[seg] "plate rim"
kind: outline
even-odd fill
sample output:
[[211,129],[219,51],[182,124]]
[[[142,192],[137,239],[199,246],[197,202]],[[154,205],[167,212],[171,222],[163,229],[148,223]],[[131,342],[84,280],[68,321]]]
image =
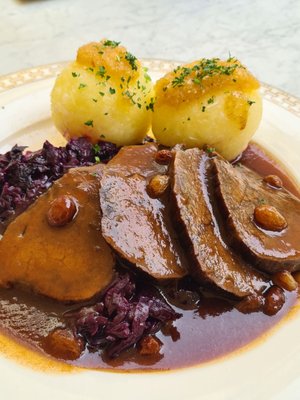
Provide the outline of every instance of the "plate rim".
[[[94,388],[91,393],[89,389],[86,393],[93,397],[76,397],[82,391],[75,385],[73,386],[73,377],[85,387],[91,383],[95,385],[96,389],[103,384],[105,388],[109,385],[116,383],[124,392],[125,399],[132,399],[132,392],[129,393],[131,397],[127,397],[129,390],[133,385],[143,389],[144,385],[150,383],[157,385],[161,390],[162,397],[158,395],[157,400],[161,400],[167,398],[170,389],[169,385],[173,382],[178,391],[174,398],[178,399],[183,398],[194,400],[199,399],[198,394],[195,396],[194,385],[197,387],[197,382],[209,380],[213,377],[217,377],[222,369],[222,376],[225,368],[228,370],[228,380],[225,386],[207,389],[204,384],[204,394],[203,399],[215,400],[219,400],[220,389],[224,395],[223,399],[234,399],[237,392],[241,396],[241,390],[247,388],[248,384],[241,380],[241,384],[237,388],[232,384],[230,379],[231,369],[235,370],[237,366],[246,366],[245,361],[249,361],[247,365],[251,366],[257,354],[262,350],[264,355],[267,349],[271,349],[274,353],[274,342],[276,342],[277,338],[282,336],[283,331],[281,328],[283,323],[287,325],[294,323],[297,318],[284,318],[270,330],[266,332],[268,340],[261,336],[244,346],[231,353],[226,354],[224,357],[214,359],[207,363],[192,365],[190,367],[161,372],[151,373],[119,373],[108,371],[101,371],[85,370],[78,373],[72,373],[66,374],[39,368],[33,368],[29,365],[20,363],[13,357],[7,357],[2,353],[5,359],[11,362],[13,373],[22,377],[22,381],[26,383],[25,398],[22,390],[22,396],[16,396],[15,399],[26,398],[28,394],[35,394],[40,391],[35,387],[35,383],[39,383],[44,390],[49,385],[53,386],[53,390],[66,390],[67,387],[72,389],[67,399],[84,398],[95,398]],[[8,78],[12,75],[24,74],[24,80],[19,79],[16,86],[3,90],[3,96],[14,97],[20,88],[20,92],[35,90],[38,85],[44,80],[50,85],[55,76],[66,63],[62,63],[50,64],[39,67],[29,68],[14,74],[7,74]],[[292,121],[297,120],[296,123],[299,124],[300,110],[300,99],[295,98],[298,111],[294,112],[284,105],[285,97],[278,99],[278,104],[275,98],[284,92],[269,85],[263,85],[262,90],[264,98],[276,106],[278,112],[281,109],[297,116]],[[153,72],[164,72],[171,69],[173,65],[177,65],[181,62],[153,59],[144,59],[144,66],[152,68]],[[262,395],[262,390],[265,390],[265,384],[262,389],[256,390],[245,393],[240,398],[249,400],[254,398],[258,399],[257,395]],[[282,391],[289,387],[290,381],[281,377],[280,379],[275,379],[274,385],[278,388],[279,382],[284,381],[284,385],[280,385],[279,390]],[[257,373],[254,373],[254,379],[259,380],[259,375],[264,376],[265,371],[258,366]],[[271,399],[275,395],[274,388],[265,399]],[[188,388],[187,392],[184,397],[180,397],[182,388]],[[293,382],[297,383],[297,389],[300,383],[297,376],[297,382],[293,375]],[[265,379],[267,383],[270,384],[269,379]],[[269,86],[271,93],[266,90]],[[281,398],[286,400],[287,397],[279,397]],[[294,99],[294,96],[286,95]],[[115,391],[108,395],[114,395]],[[115,380],[117,374],[119,379]],[[34,390],[30,385],[32,382]],[[147,399],[150,397],[145,393]],[[297,348],[300,350],[299,343]],[[47,394],[46,399],[50,398]],[[2,78],[0,75],[0,84]],[[273,368],[276,364],[274,359],[274,364]],[[292,400],[293,396],[288,398]],[[11,379],[11,375],[7,377]],[[110,392],[105,392],[106,395]]]
[[[0,93],[37,81],[49,78],[54,78],[70,61],[61,61],[27,68],[14,72],[8,74],[0,75]],[[299,117],[300,117],[300,98],[285,91],[269,84],[261,81],[261,89],[263,97],[269,101]],[[142,63],[147,67],[158,72],[167,72],[174,67],[183,63],[182,61],[174,60],[151,58],[141,58]]]

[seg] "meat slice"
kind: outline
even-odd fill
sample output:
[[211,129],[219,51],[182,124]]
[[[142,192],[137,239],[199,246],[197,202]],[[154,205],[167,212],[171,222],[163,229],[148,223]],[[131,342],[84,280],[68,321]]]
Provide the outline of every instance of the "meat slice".
[[[100,178],[103,170],[102,165],[78,168],[70,171],[54,183],[52,187],[24,212],[15,219],[8,227],[0,243],[0,286],[17,283],[28,286],[35,291],[61,301],[76,301],[89,299],[108,285],[113,277],[114,258],[111,250],[101,235],[99,197]],[[47,218],[50,206],[63,195],[73,199],[76,204],[77,212],[72,220],[62,226],[50,226]],[[57,211],[63,211],[60,207]],[[64,211],[60,215],[65,216]]]
[[144,145],[123,147],[120,151],[107,165],[101,182],[100,201],[102,212],[102,232],[105,239],[129,265],[134,265],[154,278],[162,280],[173,278],[180,278],[186,274],[185,257],[178,241],[177,236],[171,224],[167,194],[159,198],[151,198],[147,191],[147,185],[151,178],[159,174],[167,174],[167,166],[157,164],[154,159],[158,149],[154,143]]
[[[242,166],[238,166],[234,167],[223,159],[215,158],[213,161],[216,181],[218,186],[218,190],[219,198],[228,221],[228,228],[231,233],[232,245],[244,253],[261,269],[271,273],[283,270],[295,271],[300,270],[300,200],[282,188],[275,188],[268,184],[258,175],[247,168]],[[254,210],[263,205],[275,207],[276,211],[280,213],[287,223],[287,227],[279,231],[271,231],[267,229],[260,228],[255,222],[254,215]]]
[[176,152],[172,176],[173,184],[173,194],[176,213],[181,235],[188,248],[191,259],[192,274],[197,278],[211,282],[224,290],[237,296],[242,297],[262,291],[266,287],[267,283],[262,275],[254,270],[228,248],[222,237],[222,229],[217,220],[215,207],[213,205],[214,199],[211,195],[211,160],[206,153],[195,148],[186,151],[180,150]]

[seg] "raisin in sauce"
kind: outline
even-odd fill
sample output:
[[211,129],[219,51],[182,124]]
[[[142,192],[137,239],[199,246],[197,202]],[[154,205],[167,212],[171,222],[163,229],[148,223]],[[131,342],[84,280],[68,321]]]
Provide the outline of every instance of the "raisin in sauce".
[[[174,284],[158,288],[162,295],[176,311],[182,315],[179,319],[165,326],[155,335],[162,343],[160,353],[153,355],[140,355],[135,347],[121,353],[117,358],[110,360],[99,352],[94,352],[86,348],[79,359],[73,361],[63,360],[75,366],[90,368],[112,370],[166,370],[190,366],[214,359],[227,354],[249,343],[280,321],[297,301],[297,292],[285,292],[286,301],[282,309],[275,316],[268,316],[260,312],[244,314],[235,309],[231,300],[207,289],[197,287],[187,278],[181,284],[181,290],[176,289],[174,297]],[[65,315],[87,304],[66,305],[38,295],[16,288],[8,289],[0,288],[0,331],[24,345],[34,349],[47,356],[53,354],[53,349],[47,348],[47,337],[50,332],[66,325]],[[238,161],[263,176],[271,174],[278,175],[282,180],[286,188],[300,198],[300,194],[295,183],[291,180],[283,168],[258,146],[251,143]],[[58,353],[55,358],[60,358]]]

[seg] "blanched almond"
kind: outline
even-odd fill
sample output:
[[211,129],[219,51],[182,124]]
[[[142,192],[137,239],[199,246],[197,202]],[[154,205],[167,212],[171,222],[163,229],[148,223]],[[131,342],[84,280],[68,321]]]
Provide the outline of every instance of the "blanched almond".
[[272,277],[272,281],[277,285],[282,288],[288,291],[292,291],[297,289],[298,285],[297,281],[294,278],[290,272],[286,271],[282,271],[275,273]]
[[157,198],[163,195],[163,194],[166,190],[169,184],[169,177],[166,175],[161,175],[159,174],[152,177],[147,186],[147,190],[149,195],[154,198]]
[[282,215],[275,207],[268,205],[260,205],[255,207],[254,214],[254,220],[258,226],[262,227],[264,229],[272,231],[281,231],[287,227],[287,221]]
[[171,162],[173,158],[173,154],[171,150],[165,149],[158,151],[155,156],[155,161],[159,164],[163,165],[167,165]]
[[264,305],[264,297],[261,295],[256,294],[252,294],[247,296],[243,299],[236,305],[236,309],[240,311],[242,313],[246,314],[258,311],[262,309]]
[[267,175],[269,176],[265,176],[263,180],[270,186],[279,189],[283,187],[283,185],[282,180],[276,175]]
[[283,306],[285,302],[285,298],[283,290],[280,287],[276,286],[271,286],[266,292],[264,295],[265,299],[265,303],[263,308],[263,312],[267,315],[271,316],[276,314]]
[[47,214],[47,218],[49,225],[56,227],[60,227],[65,225],[70,222],[71,222],[77,212],[77,205],[75,200],[72,196],[62,195],[55,199],[51,204]]
[[51,332],[50,332],[48,336],[44,338],[42,345],[46,352],[59,359],[70,360],[74,360],[79,358],[84,348],[84,344],[82,338],[76,338],[72,332],[73,331],[63,328],[58,328]]
[[162,344],[160,340],[154,336],[150,335],[145,337],[140,341],[139,346],[139,353],[142,355],[149,355],[158,354],[160,350]]

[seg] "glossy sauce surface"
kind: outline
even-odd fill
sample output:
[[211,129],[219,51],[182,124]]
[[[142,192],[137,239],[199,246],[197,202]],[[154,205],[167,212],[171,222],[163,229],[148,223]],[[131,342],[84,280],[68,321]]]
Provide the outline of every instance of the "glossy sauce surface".
[[[187,277],[180,285],[182,287],[166,286],[159,288],[162,294],[182,317],[165,327],[156,335],[163,343],[159,354],[148,356],[142,356],[134,349],[127,350],[115,360],[108,360],[97,352],[92,352],[86,349],[80,358],[74,361],[65,361],[71,364],[89,368],[129,370],[165,370],[193,365],[219,357],[243,346],[250,342],[276,324],[288,311],[297,300],[297,292],[285,292],[286,302],[283,308],[274,316],[268,316],[260,312],[248,314],[243,314],[234,308],[233,302],[207,290],[197,288]],[[46,346],[48,334],[56,328],[66,326],[65,312],[77,309],[84,304],[65,305],[42,296],[32,294],[17,288],[13,289],[0,289],[0,331],[7,334],[23,344],[28,345],[47,355]],[[260,148],[251,145],[239,161],[254,169],[249,160],[248,151],[255,154],[256,159],[255,168],[261,175],[272,174],[281,175],[286,186],[297,192],[296,186],[290,181],[283,170],[279,171],[280,167],[268,161],[268,156],[264,154]]]
[[[226,354],[247,344],[277,323],[288,311],[295,302],[297,297],[297,292],[285,292],[286,303],[279,313],[271,317],[259,312],[244,315],[234,308],[230,301],[201,290],[200,294],[191,291],[187,294],[182,294],[182,298],[172,303],[169,294],[172,288],[164,288],[161,292],[167,297],[171,305],[183,316],[161,330],[156,336],[163,344],[159,354],[149,356],[141,356],[135,348],[123,352],[117,359],[109,360],[97,352],[90,352],[87,348],[80,358],[74,361],[64,360],[73,365],[88,368],[130,370],[165,370],[193,365],[208,361]],[[23,344],[28,345],[47,355],[49,351],[47,337],[53,329],[65,326],[64,313],[78,307],[59,304],[43,297],[33,296],[25,292],[15,289],[8,290],[0,289],[0,321],[1,330]]]
[[238,161],[239,162],[257,173],[262,176],[272,175],[276,175],[280,177],[283,183],[283,186],[292,193],[300,199],[300,190],[298,186],[294,180],[290,178],[286,170],[270,155],[263,149],[254,143],[250,143],[248,147],[242,154]]

